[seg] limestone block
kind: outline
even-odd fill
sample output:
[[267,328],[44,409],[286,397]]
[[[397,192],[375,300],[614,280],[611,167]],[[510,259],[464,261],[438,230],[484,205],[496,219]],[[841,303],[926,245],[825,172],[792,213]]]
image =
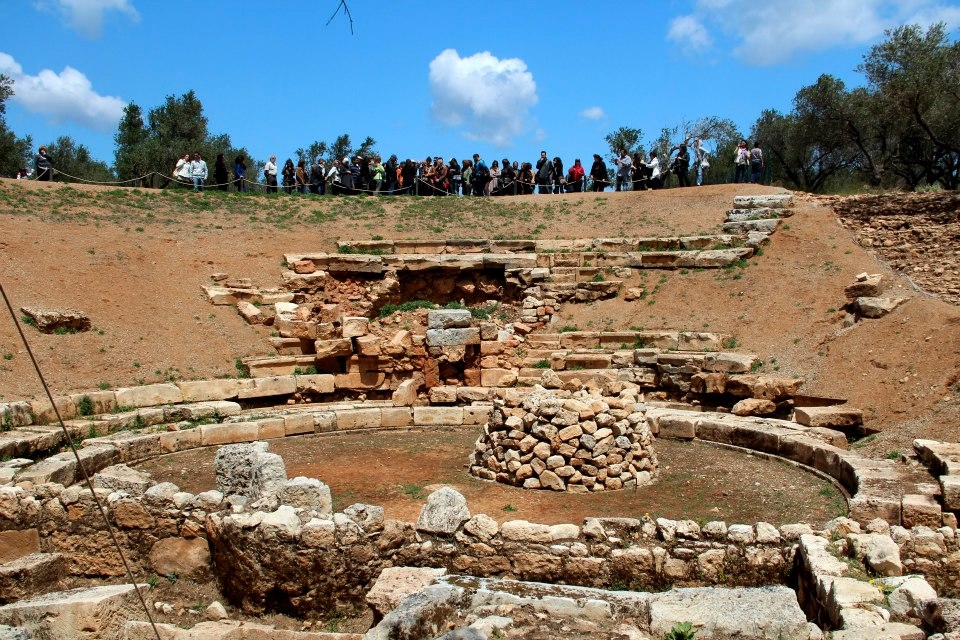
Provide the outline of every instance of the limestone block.
[[941,489],[943,504],[946,509],[952,511],[960,511],[960,476],[946,475],[940,475],[939,480]]
[[920,618],[920,602],[928,600],[933,600],[937,599],[937,593],[922,576],[909,576],[887,596],[891,614],[899,618],[911,617]]
[[442,309],[429,311],[427,315],[428,329],[436,329],[441,330],[455,328],[470,328],[472,317],[469,309]]
[[349,356],[353,354],[353,342],[348,338],[338,338],[340,339],[322,340],[316,340],[314,344],[317,360],[343,356]]
[[838,406],[816,407],[795,407],[794,415],[797,423],[805,426],[835,429],[847,432],[846,428],[862,425],[863,421],[863,414],[862,410],[842,405]]
[[318,324],[314,321],[305,321],[301,320],[280,318],[278,317],[274,322],[274,329],[279,333],[280,337],[310,340],[318,338]]
[[0,607],[0,624],[29,627],[36,638],[66,639],[71,638],[121,638],[124,623],[142,616],[142,608],[134,589],[138,588],[145,591],[149,588],[147,584],[135,585],[124,584],[75,589],[68,591],[50,593],[20,601]]
[[335,375],[335,389],[363,390],[376,389],[383,387],[386,377],[384,373],[375,371],[367,371]]
[[592,349],[600,346],[600,332],[577,332],[566,332],[559,334],[560,346],[563,349]]
[[375,620],[379,620],[397,608],[407,596],[417,593],[433,583],[447,572],[444,568],[386,567],[381,572],[374,585],[366,596],[366,602],[374,612]]
[[753,366],[756,361],[756,356],[752,355],[724,352],[719,353],[710,353],[705,356],[703,367],[704,371],[723,373],[747,373],[751,371]]
[[463,386],[456,388],[456,396],[458,401],[463,402],[488,402],[492,400],[494,396],[494,392],[492,389],[483,387]]
[[786,586],[737,589],[699,588],[676,588],[668,592],[650,594],[650,634],[656,638],[664,638],[678,623],[689,622],[697,631],[697,636],[707,638],[750,638],[806,640],[810,637],[806,619],[797,601],[795,593]]
[[220,379],[189,381],[179,381],[175,384],[180,389],[183,402],[190,402],[224,400],[237,397],[239,389],[239,379]]
[[[653,348],[657,349],[674,350],[678,348],[679,342],[679,333],[670,331],[643,331],[636,334],[638,347],[649,349]],[[637,364],[650,364],[649,362],[638,359]],[[638,352],[638,358],[642,355]]]
[[297,386],[296,377],[292,375],[284,376],[273,376],[245,379],[239,380],[238,395],[238,399],[244,399],[284,395],[291,395],[296,392]]
[[122,388],[115,390],[116,400],[117,405],[136,408],[179,403],[184,401],[180,388],[174,384],[154,384],[128,388]]
[[[58,553],[43,553],[35,552],[10,561],[0,564],[0,603],[8,603],[27,598],[37,593],[55,589],[60,580],[69,572],[69,561],[66,555]],[[0,633],[0,639],[4,634]]]
[[463,407],[463,425],[467,426],[472,425],[484,425],[489,419],[494,406],[490,403],[479,403]]
[[426,344],[431,347],[444,347],[468,345],[479,345],[481,342],[479,328],[473,327],[468,328],[428,329],[426,333]]
[[367,357],[375,357],[381,355],[382,351],[381,346],[381,341],[379,337],[374,335],[365,335],[354,338],[357,354]]
[[38,530],[34,528],[29,529],[0,531],[0,565],[2,565],[20,558],[40,551],[40,543]]
[[726,385],[726,392],[737,397],[747,397],[762,398],[777,401],[794,396],[804,381],[800,379],[748,374],[730,376]]
[[831,582],[825,605],[827,611],[835,625],[841,625],[841,609],[849,607],[856,607],[867,604],[878,604],[884,600],[883,592],[871,584],[853,578],[841,577],[834,577]]
[[341,326],[341,334],[343,338],[350,338],[364,336],[369,333],[369,320],[365,317],[356,317],[348,316],[343,318]]
[[517,384],[518,378],[518,374],[517,370],[511,369],[506,369],[495,368],[491,369],[483,369],[481,372],[481,386],[486,387],[511,387]]
[[914,494],[904,494],[902,498],[902,525],[906,528],[911,528],[917,526],[926,526],[932,529],[940,528],[942,521],[941,509],[933,496]]
[[202,431],[198,428],[179,430],[160,433],[159,444],[162,451],[167,452],[175,452],[195,448],[201,446],[202,440]]
[[696,437],[696,418],[677,415],[669,415],[661,415],[656,421],[659,431],[659,437],[666,438],[686,439],[688,440]]
[[525,520],[514,520],[505,522],[501,526],[501,535],[504,540],[535,544],[538,543],[544,543],[548,544],[552,542],[551,527],[547,525],[531,523]]
[[888,314],[908,300],[904,298],[858,297],[854,303],[860,315],[864,317],[873,319],[882,317]]
[[299,476],[285,482],[283,488],[281,496],[281,502],[292,507],[305,509],[315,512],[319,518],[330,518],[333,514],[333,503],[330,488],[318,479]]
[[413,412],[411,408],[407,407],[383,407],[381,410],[381,427],[402,427],[414,425],[413,418]]
[[309,374],[305,375],[295,375],[296,391],[302,393],[307,393],[322,394],[333,393],[335,389],[334,376],[330,374]]
[[93,487],[125,492],[133,496],[142,496],[149,486],[154,483],[151,479],[150,474],[131,468],[124,464],[120,464],[104,468],[92,477]]
[[429,399],[431,404],[453,404],[457,402],[457,387],[450,385],[433,386],[428,393]]
[[255,422],[240,422],[238,423],[228,423],[203,425],[199,426],[201,445],[206,446],[250,442],[257,440],[259,433],[259,424]]
[[171,537],[158,540],[152,547],[149,554],[150,564],[154,572],[159,575],[167,575],[174,574],[180,577],[194,579],[202,579],[209,576],[211,571],[211,557],[207,540],[201,537],[189,538]]
[[681,351],[719,351],[722,347],[723,336],[715,333],[693,332],[680,332],[678,338],[678,349]]
[[314,416],[310,414],[300,414],[298,415],[287,415],[282,417],[284,434],[286,436],[314,433]]
[[337,430],[345,430],[378,428],[382,426],[381,408],[365,408],[363,409],[341,410],[335,411],[336,417]]
[[794,206],[794,198],[792,194],[766,194],[762,195],[734,196],[733,207],[744,209],[771,208],[785,208]]
[[418,530],[431,533],[451,535],[457,531],[462,524],[470,520],[470,514],[466,500],[460,493],[449,487],[443,487],[429,495],[425,504],[421,510],[416,525]]
[[286,436],[285,423],[283,418],[262,419],[257,421],[258,427],[257,440],[264,440],[282,438]]
[[263,324],[264,317],[259,307],[249,302],[241,300],[237,302],[237,310],[240,316],[249,324]]
[[418,396],[418,390],[423,383],[423,377],[414,377],[402,381],[392,395],[392,401],[395,406],[411,406],[416,403]]
[[463,424],[463,407],[413,407],[414,419],[414,423],[419,426],[459,426]]
[[750,398],[746,398],[737,402],[731,409],[731,413],[738,416],[759,416],[772,414],[776,411],[777,407],[775,403],[766,399]]
[[730,222],[724,223],[722,228],[725,233],[744,235],[751,231],[760,231],[766,233],[773,233],[780,226],[781,220],[777,218],[769,219],[745,220],[742,221]]
[[877,297],[881,293],[884,279],[883,274],[867,274],[865,273],[858,276],[857,281],[846,287],[844,292],[847,299],[852,300],[862,297]]

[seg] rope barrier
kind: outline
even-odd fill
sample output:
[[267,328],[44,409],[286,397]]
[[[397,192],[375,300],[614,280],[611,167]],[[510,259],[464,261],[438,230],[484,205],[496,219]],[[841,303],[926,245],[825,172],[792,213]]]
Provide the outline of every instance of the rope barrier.
[[0,282],[0,293],[7,308],[45,393],[56,417],[61,430],[75,458],[77,467],[106,527],[109,537],[119,556],[127,577],[144,609],[148,621],[157,640],[162,640],[153,618],[116,536],[114,529],[107,516],[106,511],[92,484],[92,481],[80,457],[72,438],[66,428],[62,416],[50,390],[10,301]]

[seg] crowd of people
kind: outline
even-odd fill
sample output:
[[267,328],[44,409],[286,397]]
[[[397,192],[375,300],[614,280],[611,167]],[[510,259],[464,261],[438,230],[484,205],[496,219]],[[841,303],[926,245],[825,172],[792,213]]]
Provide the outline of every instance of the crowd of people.
[[[615,191],[657,189],[664,187],[670,175],[676,175],[680,187],[691,186],[691,165],[695,185],[700,186],[710,165],[708,153],[696,138],[692,150],[682,143],[665,154],[666,165],[662,165],[657,150],[651,150],[647,158],[640,151],[631,155],[623,148],[613,160],[613,183],[606,163],[600,154],[594,154],[590,172],[586,172],[578,157],[567,170],[559,157],[551,158],[542,150],[536,163],[513,161],[505,158],[488,163],[477,153],[470,159],[445,161],[441,156],[401,161],[393,154],[384,162],[380,155],[337,158],[329,166],[322,157],[309,164],[302,158],[295,164],[289,157],[281,168],[274,155],[262,166],[266,193],[289,192],[342,195],[365,194],[382,195],[519,195],[591,191],[600,192],[613,185]],[[734,152],[735,182],[760,182],[765,166],[759,142],[750,149],[742,139]],[[188,153],[178,160],[173,170],[173,179],[195,191],[203,191],[210,176],[207,164],[198,151],[192,156]],[[212,187],[226,192],[231,185],[239,192],[248,191],[246,158],[241,154],[234,159],[232,177],[222,153],[215,159]],[[40,147],[35,164],[37,180],[50,180],[54,174],[53,164],[44,147]],[[27,176],[22,169],[18,178]]]

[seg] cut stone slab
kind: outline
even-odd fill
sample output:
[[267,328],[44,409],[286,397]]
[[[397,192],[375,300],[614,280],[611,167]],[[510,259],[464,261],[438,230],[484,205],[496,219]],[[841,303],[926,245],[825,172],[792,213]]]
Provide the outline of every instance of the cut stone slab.
[[939,478],[941,488],[943,504],[945,508],[951,511],[956,511],[960,510],[960,476],[950,475],[944,475]]
[[[143,611],[133,585],[125,584],[85,588],[47,594],[13,603],[0,607],[0,624],[22,627],[31,632],[32,637],[65,640],[88,638],[121,638],[124,624],[143,615]],[[148,585],[142,584],[135,587],[145,591],[149,590]]]
[[431,584],[446,573],[446,569],[440,568],[386,567],[381,573],[373,587],[366,595],[366,602],[374,612],[375,620],[379,620],[398,607],[403,599]]
[[858,297],[855,301],[855,305],[860,315],[864,317],[874,319],[883,317],[908,300],[904,298]]
[[131,468],[124,464],[109,466],[92,477],[94,488],[102,488],[125,492],[133,496],[142,496],[147,489],[153,484],[150,474],[136,469]]
[[864,274],[859,275],[857,281],[853,283],[845,288],[845,295],[847,299],[854,300],[861,297],[875,297],[879,295],[882,290],[884,278],[882,274]]
[[794,203],[794,198],[792,194],[764,194],[762,195],[754,195],[738,196],[734,197],[733,204],[735,208],[745,209],[768,208],[785,208],[792,207]]
[[58,553],[33,553],[16,560],[0,565],[0,604],[4,604],[30,597],[38,593],[54,590],[60,579],[68,574],[69,562],[65,555]]
[[932,496],[917,494],[904,494],[902,498],[902,525],[907,529],[917,526],[925,526],[935,530],[942,525],[942,514],[941,507]]
[[84,332],[90,330],[92,324],[88,316],[82,312],[74,310],[54,310],[22,307],[21,311],[33,320],[33,324],[43,333],[68,332]]
[[757,588],[730,589],[714,588],[682,588],[663,593],[652,594],[650,601],[650,632],[653,637],[662,638],[678,623],[689,622],[698,630],[697,636],[705,638],[746,638],[769,640],[809,640],[809,631],[806,618],[797,601],[795,592],[783,585]]

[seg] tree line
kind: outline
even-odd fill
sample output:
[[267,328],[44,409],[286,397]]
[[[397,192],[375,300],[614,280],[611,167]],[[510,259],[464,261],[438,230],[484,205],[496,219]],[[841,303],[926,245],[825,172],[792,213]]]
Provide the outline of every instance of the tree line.
[[[950,40],[943,22],[924,30],[913,24],[886,31],[886,40],[872,47],[856,70],[864,76],[865,84],[849,90],[842,80],[827,74],[795,93],[792,111],[764,110],[754,124],[748,139],[759,141],[766,156],[766,182],[812,192],[858,190],[865,184],[879,188],[904,188],[910,190],[934,186],[954,190],[960,186],[960,45]],[[244,147],[235,146],[228,134],[211,134],[200,100],[192,90],[180,96],[167,96],[164,103],[146,112],[133,101],[126,106],[114,137],[115,153],[113,166],[92,158],[87,148],[65,135],[46,145],[58,172],[87,180],[104,182],[133,180],[150,175],[140,186],[165,187],[178,158],[187,152],[199,151],[209,161],[222,152],[231,168],[235,157],[243,154],[254,169],[247,176],[254,177],[260,164]],[[622,149],[644,155],[655,148],[665,162],[674,148],[698,138],[712,151],[705,183],[730,182],[734,176],[734,152],[739,141],[746,138],[730,120],[709,116],[663,128],[655,138],[642,143],[643,130],[623,125],[603,138],[614,156]],[[0,175],[9,176],[33,164],[33,141],[30,136],[19,137],[5,124],[5,102],[15,93],[14,81],[0,74]],[[295,150],[296,161],[375,155],[377,141],[368,135],[356,147],[347,133],[329,142],[314,140]]]

